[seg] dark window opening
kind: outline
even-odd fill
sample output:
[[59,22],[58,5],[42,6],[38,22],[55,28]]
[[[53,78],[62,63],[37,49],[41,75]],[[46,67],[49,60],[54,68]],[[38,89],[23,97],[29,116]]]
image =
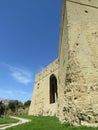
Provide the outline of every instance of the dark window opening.
[[58,96],[57,91],[57,77],[56,79],[55,75],[51,75],[50,78],[50,103],[55,103],[57,99]]

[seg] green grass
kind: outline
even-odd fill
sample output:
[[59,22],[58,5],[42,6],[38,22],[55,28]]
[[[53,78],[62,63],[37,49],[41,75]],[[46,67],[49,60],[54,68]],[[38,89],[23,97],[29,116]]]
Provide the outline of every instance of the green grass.
[[67,124],[60,124],[59,120],[55,117],[40,117],[26,116],[20,116],[27,119],[31,119],[31,122],[17,126],[11,128],[5,129],[8,130],[98,130],[98,128],[84,127],[83,126],[79,127],[74,127]]
[[0,117],[0,125],[3,124],[15,123],[19,121],[19,120],[8,117]]

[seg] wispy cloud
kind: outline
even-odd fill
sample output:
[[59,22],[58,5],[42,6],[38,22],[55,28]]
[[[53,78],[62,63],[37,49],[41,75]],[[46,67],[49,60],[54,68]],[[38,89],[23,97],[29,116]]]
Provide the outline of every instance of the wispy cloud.
[[32,73],[29,71],[25,69],[12,66],[8,64],[4,63],[1,64],[5,66],[10,70],[11,74],[11,76],[17,81],[26,85],[27,84],[31,82],[33,82],[33,73]]
[[11,68],[12,74],[11,74],[13,78],[19,82],[24,84],[28,84],[28,83],[32,82],[32,74],[28,71],[22,69],[16,68]]

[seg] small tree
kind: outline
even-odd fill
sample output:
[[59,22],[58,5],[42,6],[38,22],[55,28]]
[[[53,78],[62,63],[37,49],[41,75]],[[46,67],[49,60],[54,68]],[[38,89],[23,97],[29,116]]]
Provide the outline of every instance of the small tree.
[[4,115],[5,107],[3,103],[2,102],[1,100],[0,103],[0,118],[2,114],[3,115]]
[[29,99],[28,102],[27,100],[24,104],[24,107],[29,107],[31,102]]
[[8,105],[8,108],[11,109],[12,112],[15,112],[16,108],[15,103],[14,101],[10,101]]

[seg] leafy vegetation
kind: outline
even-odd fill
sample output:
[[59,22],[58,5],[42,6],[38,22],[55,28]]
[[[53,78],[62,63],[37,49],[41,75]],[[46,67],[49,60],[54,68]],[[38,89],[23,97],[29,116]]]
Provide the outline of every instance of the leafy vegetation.
[[10,128],[6,129],[9,130],[98,130],[98,128],[85,127],[83,126],[78,127],[74,127],[68,124],[61,124],[57,118],[55,117],[40,117],[26,116],[20,116],[20,117],[28,119],[31,119],[31,122],[17,126]]
[[24,103],[24,107],[29,107],[31,103],[31,101],[29,100]]
[[0,125],[3,124],[15,123],[19,121],[19,120],[8,117],[0,117]]
[[27,114],[28,113],[28,109],[30,105],[31,101],[29,100],[24,103],[21,102],[17,100],[8,100],[10,101],[6,100],[2,100],[1,102],[0,100],[0,116],[3,115],[14,115],[23,114]]
[[4,112],[5,108],[4,110],[4,105],[0,100],[0,118],[2,114],[3,116],[4,114]]

